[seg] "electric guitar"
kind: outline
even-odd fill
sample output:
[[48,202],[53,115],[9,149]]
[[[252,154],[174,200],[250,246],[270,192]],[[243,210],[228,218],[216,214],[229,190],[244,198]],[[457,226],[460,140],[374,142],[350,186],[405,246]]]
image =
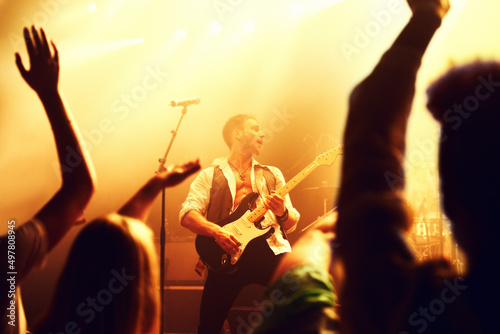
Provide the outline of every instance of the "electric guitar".
[[[195,242],[196,250],[203,262],[214,271],[229,274],[237,270],[237,264],[249,244],[257,239],[263,238],[267,238],[274,233],[274,227],[270,226],[264,229],[260,228],[259,223],[263,218],[267,210],[263,204],[259,205],[253,210],[251,208],[260,194],[254,192],[245,196],[235,211],[225,218],[216,222],[220,226],[233,234],[241,243],[237,253],[232,255],[224,252],[212,237],[197,235]],[[317,167],[323,165],[331,166],[337,157],[342,154],[343,149],[343,145],[338,145],[334,148],[321,154],[311,163],[276,192],[277,195],[283,197],[288,193],[312,172]]]

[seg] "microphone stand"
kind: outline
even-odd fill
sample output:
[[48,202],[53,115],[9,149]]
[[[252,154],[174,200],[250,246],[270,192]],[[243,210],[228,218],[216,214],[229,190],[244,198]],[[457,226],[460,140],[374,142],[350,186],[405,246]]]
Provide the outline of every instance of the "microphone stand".
[[[164,308],[164,292],[165,270],[165,261],[166,225],[168,225],[165,213],[165,187],[162,190],[162,199],[161,218],[160,241],[160,297],[161,301],[160,312],[160,334],[164,333],[163,332],[164,322],[164,316],[163,312]],[[156,173],[162,172],[166,170],[165,166],[166,160],[172,146],[174,140],[177,135],[179,128],[184,116],[187,112],[187,106],[183,106],[182,113],[176,128],[171,131],[172,136],[166,151],[163,157],[159,159],[160,164],[158,169]]]

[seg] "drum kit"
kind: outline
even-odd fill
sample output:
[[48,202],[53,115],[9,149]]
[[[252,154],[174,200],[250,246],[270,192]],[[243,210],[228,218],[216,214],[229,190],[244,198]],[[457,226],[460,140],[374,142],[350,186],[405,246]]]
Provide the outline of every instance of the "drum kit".
[[[414,227],[409,235],[410,240],[421,259],[434,258],[443,254],[442,248],[444,243],[444,236],[446,233],[446,229],[443,225],[443,218],[437,207],[440,205],[433,203],[429,204],[428,202],[434,202],[439,200],[433,199],[429,201],[424,196],[415,215]],[[316,224],[337,209],[336,206],[329,209],[328,205],[332,200],[332,198],[336,198],[341,187],[327,186],[324,181],[323,185],[319,186],[302,189],[302,191],[312,194],[316,198],[322,199],[323,209],[321,215],[315,220],[302,229],[301,232],[305,231]],[[412,207],[411,203],[407,200],[408,205]]]
[[[421,196],[420,202],[418,206],[412,205],[411,201],[407,199],[407,203],[415,214],[413,227],[406,237],[413,250],[418,260],[423,260],[433,259],[442,257],[457,258],[455,251],[451,245],[451,239],[449,227],[445,217],[443,217],[439,207],[439,198],[435,196]],[[322,211],[316,220],[301,229],[301,232],[304,232],[324,219],[337,210],[337,206],[331,207],[332,199],[336,199],[339,193],[340,187],[329,186],[324,181],[321,186],[311,187],[301,190],[321,200],[322,204]]]
[[437,178],[436,164],[432,161],[427,161],[422,164],[414,171],[413,175],[415,183],[412,199],[407,202],[414,213],[414,222],[413,227],[408,236],[408,241],[413,247],[416,255],[419,260],[425,260],[439,258],[445,256],[445,249],[446,237],[448,230],[443,217],[440,207],[440,195]]
[[310,193],[314,194],[316,197],[321,199],[323,206],[323,212],[321,216],[320,216],[314,221],[301,230],[301,233],[305,231],[316,224],[323,219],[336,210],[336,206],[332,209],[328,210],[328,203],[331,198],[336,198],[340,189],[339,187],[328,186],[325,180],[321,186],[313,187],[306,188],[302,190],[303,192]]

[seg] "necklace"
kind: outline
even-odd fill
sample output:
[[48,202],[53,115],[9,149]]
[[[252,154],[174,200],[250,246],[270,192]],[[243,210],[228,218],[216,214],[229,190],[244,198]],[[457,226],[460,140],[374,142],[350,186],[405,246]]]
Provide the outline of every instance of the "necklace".
[[228,163],[238,172],[240,180],[243,181],[245,181],[245,176],[246,172],[250,169],[251,165],[243,172],[240,172],[238,168],[235,166],[228,160]]

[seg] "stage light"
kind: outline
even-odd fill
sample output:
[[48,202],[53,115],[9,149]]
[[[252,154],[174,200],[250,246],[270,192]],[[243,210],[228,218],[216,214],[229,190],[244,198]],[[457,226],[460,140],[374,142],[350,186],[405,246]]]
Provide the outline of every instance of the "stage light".
[[244,26],[244,31],[249,33],[254,31],[255,30],[255,26],[253,22],[251,21],[247,21]]
[[303,15],[304,14],[304,10],[301,4],[296,2],[294,2],[289,4],[288,9],[289,14],[295,17],[299,17]]
[[178,28],[175,34],[175,39],[178,40],[183,40],[187,38],[188,36],[187,31],[181,28]]
[[95,12],[97,9],[97,5],[94,3],[90,3],[88,7],[88,10],[91,12]]
[[142,37],[136,37],[138,38],[133,38],[117,40],[110,40],[90,41],[86,43],[78,42],[80,43],[72,42],[66,42],[65,45],[66,50],[65,54],[67,63],[71,65],[76,64],[80,64],[86,60],[113,52],[136,45],[141,44],[146,40]]
[[209,30],[214,34],[219,34],[222,30],[223,29],[222,26],[219,21],[215,20],[212,20],[209,24]]

